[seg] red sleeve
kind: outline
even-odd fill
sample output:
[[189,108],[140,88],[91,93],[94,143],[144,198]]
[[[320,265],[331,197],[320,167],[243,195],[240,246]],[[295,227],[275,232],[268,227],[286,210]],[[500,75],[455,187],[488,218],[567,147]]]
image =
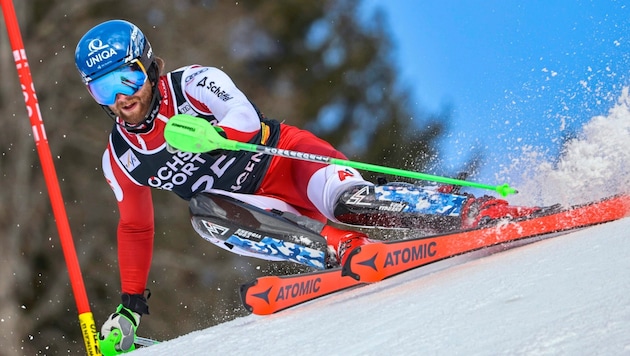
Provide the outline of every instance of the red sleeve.
[[[132,181],[125,175],[117,164],[113,162],[114,158],[110,155],[109,150],[104,154],[110,158],[103,161],[104,170],[106,177],[117,197],[120,217],[117,232],[118,256],[122,292],[132,294],[142,294],[146,287],[152,259],[154,235],[154,212],[150,187],[141,186]],[[109,171],[105,166],[111,162]]]
[[122,292],[132,294],[142,294],[146,287],[152,259],[154,236],[154,214],[150,187],[145,187],[136,186],[132,189],[127,189],[124,199],[119,204],[120,219],[117,232],[118,254]]

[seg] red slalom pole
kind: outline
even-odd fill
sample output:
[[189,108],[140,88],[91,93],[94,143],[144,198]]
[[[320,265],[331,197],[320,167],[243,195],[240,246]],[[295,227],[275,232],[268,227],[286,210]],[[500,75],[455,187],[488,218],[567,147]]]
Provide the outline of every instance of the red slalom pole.
[[14,58],[25,101],[26,107],[33,131],[33,135],[41,164],[60,238],[61,244],[69,274],[71,284],[79,315],[79,321],[88,355],[101,355],[99,348],[95,323],[90,309],[86,292],[64,205],[53,161],[33,83],[32,78],[12,0],[0,0],[1,5]]

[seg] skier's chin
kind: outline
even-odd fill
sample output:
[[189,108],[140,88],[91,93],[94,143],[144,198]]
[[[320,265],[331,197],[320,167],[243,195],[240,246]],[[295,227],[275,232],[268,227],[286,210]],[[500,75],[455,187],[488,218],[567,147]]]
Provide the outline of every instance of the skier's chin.
[[136,104],[128,110],[124,109],[119,111],[117,116],[128,124],[132,125],[136,125],[142,122],[144,118],[144,113],[143,113],[139,104]]

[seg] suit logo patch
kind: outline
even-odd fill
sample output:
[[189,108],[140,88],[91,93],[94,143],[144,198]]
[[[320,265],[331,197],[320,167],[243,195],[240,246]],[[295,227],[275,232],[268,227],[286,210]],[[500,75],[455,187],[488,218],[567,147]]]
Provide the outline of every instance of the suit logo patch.
[[131,172],[140,165],[140,161],[135,155],[131,149],[128,149],[123,155],[119,157],[119,160],[122,164],[127,170],[129,172]]

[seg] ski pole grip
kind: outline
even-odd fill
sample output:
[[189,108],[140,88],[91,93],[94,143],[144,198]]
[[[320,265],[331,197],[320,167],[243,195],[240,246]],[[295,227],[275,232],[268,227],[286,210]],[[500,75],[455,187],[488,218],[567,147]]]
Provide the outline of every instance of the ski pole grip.
[[122,333],[117,329],[112,329],[108,335],[105,339],[99,340],[100,348],[103,355],[106,356],[117,355],[122,352],[115,347],[120,343],[122,337]]

